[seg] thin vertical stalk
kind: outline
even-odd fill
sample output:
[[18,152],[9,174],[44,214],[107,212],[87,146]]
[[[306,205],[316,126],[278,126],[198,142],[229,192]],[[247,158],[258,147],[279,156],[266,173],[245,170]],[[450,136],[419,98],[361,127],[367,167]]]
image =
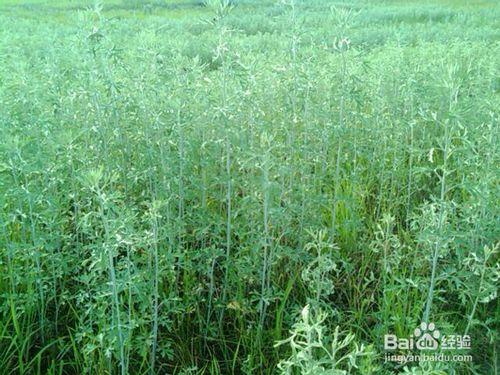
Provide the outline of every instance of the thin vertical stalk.
[[270,275],[269,233],[269,161],[268,150],[265,151],[262,169],[263,167],[263,192],[264,192],[263,209],[264,242],[264,255],[261,276],[261,298],[259,306],[259,316],[260,314],[259,323],[260,329],[263,328],[267,306],[266,299],[265,297],[269,286]]
[[443,161],[440,189],[440,209],[438,221],[437,234],[438,238],[436,239],[432,257],[431,276],[430,283],[423,320],[424,322],[428,323],[434,295],[437,265],[442,242],[443,229],[444,225],[446,184],[446,178],[448,171],[447,165],[450,139],[449,134],[449,126],[445,121],[445,134],[443,156]]
[[96,192],[97,192],[99,204],[99,212],[104,229],[106,242],[104,247],[108,257],[108,268],[110,277],[112,298],[115,306],[115,311],[116,323],[118,334],[120,357],[121,374],[124,375],[127,373],[125,365],[125,360],[122,329],[121,322],[119,301],[118,297],[116,276],[114,264],[114,258],[111,249],[107,248],[111,239],[111,234],[108,225],[108,221],[105,215],[104,209],[103,194],[98,185]]
[[413,121],[410,125],[410,129],[409,160],[408,172],[407,195],[407,207],[406,218],[406,222],[408,223],[410,219],[411,207],[411,198],[413,171],[413,160],[414,130],[414,126]]
[[[153,288],[152,292],[153,296],[152,306],[153,312],[152,339],[152,343],[150,361],[150,373],[154,375],[155,367],[156,354],[157,348],[158,326],[158,308],[159,310],[158,302],[159,298],[158,279],[159,275],[158,266],[159,261],[158,256],[158,227],[159,229],[156,207],[153,207],[151,213],[152,217],[153,235]],[[153,201],[153,206],[155,203]]]

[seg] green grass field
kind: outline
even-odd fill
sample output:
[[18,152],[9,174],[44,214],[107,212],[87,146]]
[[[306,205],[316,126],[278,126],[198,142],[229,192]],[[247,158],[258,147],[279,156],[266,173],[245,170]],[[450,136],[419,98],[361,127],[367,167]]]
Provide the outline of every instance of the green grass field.
[[500,85],[500,3],[495,0],[340,0],[209,0],[115,0],[96,2],[88,0],[0,0],[0,374],[291,374],[310,375],[373,374],[498,374],[500,197],[499,97]]

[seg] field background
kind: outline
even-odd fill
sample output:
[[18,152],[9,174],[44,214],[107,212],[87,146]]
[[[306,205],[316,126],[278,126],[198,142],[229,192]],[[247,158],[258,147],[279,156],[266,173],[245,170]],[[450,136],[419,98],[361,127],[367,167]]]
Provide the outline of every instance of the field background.
[[[500,235],[499,209],[500,4],[497,0],[276,1],[260,0],[210,1],[39,1],[0,0],[0,374],[483,374],[498,374],[498,247]],[[444,351],[449,354],[471,354],[473,362],[385,364],[383,342],[385,333],[408,338],[422,321],[434,323],[442,335],[471,335],[471,350]]]

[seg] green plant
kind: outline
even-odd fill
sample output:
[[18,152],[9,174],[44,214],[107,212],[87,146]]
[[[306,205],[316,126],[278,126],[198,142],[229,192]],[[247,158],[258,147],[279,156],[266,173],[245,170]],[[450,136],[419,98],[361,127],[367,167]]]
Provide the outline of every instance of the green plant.
[[[343,373],[496,373],[497,364],[498,209],[499,120],[497,23],[499,8],[495,1],[390,2],[268,1],[189,0],[140,2],[115,0],[92,3],[83,0],[33,1],[0,1],[0,265],[0,372],[8,374],[133,374],[272,374],[278,371]],[[434,322],[443,334],[467,334],[471,337],[473,362],[408,363],[403,366],[385,360],[381,342],[387,332],[408,338],[422,319]],[[298,321],[296,312],[308,304]],[[356,343],[374,344],[362,350]]]
[[338,325],[335,329],[331,338],[328,336],[324,323],[327,316],[319,310],[310,310],[310,306],[306,305],[302,310],[300,315],[300,319],[292,328],[290,337],[275,344],[275,346],[280,346],[286,344],[290,345],[292,353],[290,357],[280,362],[277,366],[282,374],[292,374],[296,371],[301,374],[307,375],[318,374],[349,374],[357,368],[357,362],[360,357],[370,355],[370,350],[363,345],[359,346],[353,342],[354,335],[348,334],[341,338]]

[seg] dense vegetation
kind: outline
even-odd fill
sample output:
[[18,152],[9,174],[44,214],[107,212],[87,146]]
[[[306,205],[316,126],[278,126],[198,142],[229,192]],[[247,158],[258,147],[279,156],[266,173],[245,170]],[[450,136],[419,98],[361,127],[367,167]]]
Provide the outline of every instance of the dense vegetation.
[[[19,1],[0,1],[0,374],[394,374],[497,374],[499,313],[497,296],[499,223],[499,6],[495,0],[387,1],[268,0],[202,1]],[[433,321],[443,334],[471,335],[473,362],[426,362],[401,364],[384,361],[384,334],[391,333],[407,338],[420,323]]]

